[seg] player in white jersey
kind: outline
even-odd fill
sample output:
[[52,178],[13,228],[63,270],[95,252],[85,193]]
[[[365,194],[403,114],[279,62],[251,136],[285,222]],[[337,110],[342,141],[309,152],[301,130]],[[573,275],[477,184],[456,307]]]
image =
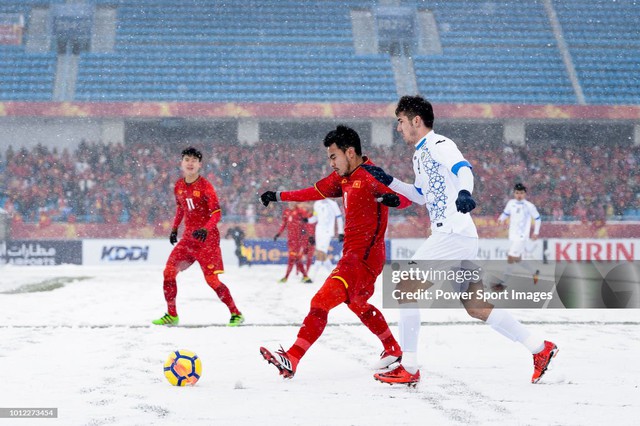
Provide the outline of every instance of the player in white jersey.
[[[420,96],[403,96],[399,101],[395,112],[398,120],[397,129],[407,144],[414,147],[413,164],[416,179],[412,186],[386,174],[383,182],[396,192],[405,196],[415,203],[426,206],[430,217],[432,234],[418,249],[412,259],[442,261],[446,260],[473,261],[477,258],[478,242],[477,230],[469,213],[477,205],[472,197],[474,181],[470,163],[466,161],[454,142],[450,139],[437,134],[432,130],[434,118],[432,105]],[[514,341],[520,342],[533,354],[534,368],[532,382],[536,383],[545,372],[550,361],[557,351],[557,346],[536,336],[505,310],[494,309],[492,304],[477,298],[470,298],[461,302],[470,316],[485,321],[495,330]],[[420,327],[420,312],[416,305],[400,309],[400,344],[403,351],[403,357],[382,356],[376,368],[388,368],[397,362],[401,363],[391,371],[378,373],[373,376],[381,382],[414,385],[420,380],[417,357],[418,339]],[[476,293],[484,287],[480,281],[463,284],[455,290]]]
[[[497,221],[502,224],[509,220],[509,235],[510,247],[507,254],[508,258],[508,265],[504,272],[503,281],[506,281],[506,277],[511,274],[513,264],[521,262],[523,255],[525,252],[530,240],[536,241],[539,234],[541,223],[540,215],[534,204],[526,200],[527,188],[521,183],[517,183],[514,187],[514,198],[508,201],[503,211]],[[525,269],[532,274],[534,284],[538,283],[539,272],[526,262],[519,264]],[[531,223],[533,219],[534,227],[533,234],[531,234]],[[501,288],[505,286],[499,285]]]
[[315,246],[316,250],[315,255],[316,259],[312,267],[312,271],[309,275],[314,279],[320,268],[324,266],[330,273],[334,267],[331,261],[328,257],[328,253],[331,240],[335,235],[335,228],[337,222],[339,242],[344,240],[344,220],[339,205],[332,199],[326,198],[314,202],[313,209],[313,216],[307,220],[310,223],[316,223],[315,232]]

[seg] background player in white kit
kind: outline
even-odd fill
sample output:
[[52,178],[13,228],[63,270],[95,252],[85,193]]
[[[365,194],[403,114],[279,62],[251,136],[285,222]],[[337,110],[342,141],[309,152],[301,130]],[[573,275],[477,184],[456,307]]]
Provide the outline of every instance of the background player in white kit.
[[[509,220],[509,235],[510,247],[507,254],[508,258],[508,263],[503,276],[503,282],[507,280],[507,276],[511,274],[514,263],[520,263],[530,241],[531,240],[536,241],[539,234],[541,223],[541,218],[537,209],[534,204],[526,200],[527,188],[521,183],[517,183],[514,187],[514,198],[508,201],[503,211],[497,221],[502,224]],[[532,274],[534,284],[537,284],[539,276],[539,271],[526,262],[519,264],[525,269]],[[534,227],[533,234],[531,234],[531,223],[533,219]]]
[[[432,234],[418,249],[412,259],[417,260],[476,260],[478,247],[478,237],[475,225],[469,213],[476,205],[471,195],[475,184],[470,163],[466,161],[454,142],[432,131],[434,116],[431,104],[420,96],[403,96],[399,101],[395,112],[398,120],[397,129],[407,144],[415,147],[413,166],[416,178],[413,186],[387,175],[383,182],[396,192],[405,196],[415,203],[426,206],[430,217]],[[545,372],[549,363],[558,351],[556,345],[534,335],[523,325],[504,310],[494,308],[490,303],[475,298],[461,302],[470,316],[484,321],[501,334],[524,345],[533,354],[534,366],[532,382],[536,383]],[[420,327],[420,311],[416,308],[400,308],[400,343],[403,353],[402,357],[382,357],[377,367],[384,368],[401,361],[400,365],[390,372],[374,374],[375,379],[385,383],[416,384],[420,379],[417,358],[418,339]],[[482,289],[482,281],[462,286],[456,290],[474,292]]]
[[330,273],[334,267],[332,262],[328,257],[328,253],[331,240],[335,235],[335,228],[337,222],[338,232],[338,239],[342,242],[344,238],[344,220],[339,205],[332,199],[325,198],[314,202],[313,209],[313,216],[307,220],[310,223],[316,223],[315,232],[315,246],[316,250],[315,255],[316,259],[308,275],[314,280],[316,275],[321,267],[326,268]]

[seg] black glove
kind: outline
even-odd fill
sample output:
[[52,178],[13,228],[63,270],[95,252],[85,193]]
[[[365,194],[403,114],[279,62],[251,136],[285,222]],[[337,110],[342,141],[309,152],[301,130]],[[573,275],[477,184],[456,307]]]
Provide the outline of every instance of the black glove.
[[262,203],[265,207],[268,206],[270,202],[277,202],[277,199],[276,192],[272,191],[265,191],[260,197],[260,199]]
[[309,244],[311,245],[315,245],[315,237],[311,236],[308,239]]
[[178,240],[177,237],[177,233],[178,233],[177,229],[173,229],[171,232],[169,239],[169,240],[172,245],[174,245],[176,244]]
[[201,242],[205,242],[206,238],[207,238],[208,232],[206,229],[202,228],[203,229],[199,229],[193,232],[192,235],[195,239],[201,241]]
[[279,239],[280,234],[279,233],[277,234],[273,237],[273,241],[277,241],[278,237]]
[[339,242],[343,242],[344,240],[344,234],[340,233],[342,234],[338,234],[338,240]]
[[382,197],[377,198],[377,201],[388,207],[398,207],[400,204],[400,199],[398,195],[394,193],[386,193],[381,196]]
[[476,207],[476,203],[473,199],[469,191],[465,190],[461,190],[458,194],[458,199],[457,197],[456,203],[457,211],[464,213],[468,213],[472,211]]
[[301,220],[303,223],[307,223],[309,222],[309,218],[303,217],[302,216]]
[[385,172],[382,168],[375,166],[371,167],[368,167],[367,170],[370,174],[374,176],[377,180],[386,186],[390,185],[394,178],[390,175]]

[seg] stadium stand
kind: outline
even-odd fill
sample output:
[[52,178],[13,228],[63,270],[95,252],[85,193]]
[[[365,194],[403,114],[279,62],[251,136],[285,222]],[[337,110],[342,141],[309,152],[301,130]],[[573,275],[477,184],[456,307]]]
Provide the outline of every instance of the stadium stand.
[[[116,49],[110,53],[83,52],[80,56],[75,101],[396,102],[397,96],[391,62],[386,54],[355,55],[349,11],[373,7],[374,0],[304,1],[249,0],[244,2],[225,0],[96,0],[95,4],[117,8]],[[443,49],[441,54],[413,57],[420,92],[436,103],[471,102],[533,104],[573,104],[577,102],[541,0],[523,3],[501,0],[491,2],[408,0],[402,3],[434,11]],[[53,220],[91,222],[128,222],[138,217],[149,223],[173,213],[169,190],[176,175],[175,166],[166,162],[176,149],[163,145],[107,145],[96,142],[84,144],[75,152],[58,152],[49,147],[1,152],[0,205],[17,213],[25,221],[38,221],[43,213]],[[597,217],[603,209],[607,217],[636,218],[640,215],[639,150],[612,145],[605,150],[532,146],[485,150],[475,147],[465,147],[479,177],[477,186],[482,202],[479,214],[495,214],[502,207],[515,180],[524,179],[536,191],[537,203],[545,217],[559,219]],[[573,2],[554,1],[555,7],[588,104],[640,104],[640,15],[635,1],[584,0]],[[0,45],[0,100],[49,101],[52,95],[55,73],[56,53],[29,53],[23,46]],[[256,182],[246,191],[244,178],[263,170],[245,146],[218,145],[206,171],[220,185],[226,214],[240,217],[262,187]],[[284,179],[277,170],[268,170],[270,180],[286,188],[307,183],[306,171],[317,177],[327,171],[320,157],[309,167],[295,169]],[[32,7],[65,2],[61,0],[8,0],[0,2],[0,13],[20,13],[28,17]],[[274,165],[289,153],[288,144],[265,144],[263,152]],[[378,163],[392,171],[397,149],[373,148]],[[232,158],[240,166],[229,167]],[[616,186],[627,181],[623,190]],[[310,151],[306,158],[317,158]]]
[[350,17],[350,4],[359,5],[365,2],[342,2],[250,1],[241,3],[215,1],[205,2],[192,0],[178,3],[164,1],[134,0],[119,3],[116,51],[111,54],[83,54],[77,84],[77,100],[83,100],[248,101],[296,102],[305,101],[344,101],[367,102],[388,101],[396,96],[391,64],[387,55],[377,54],[356,57],[353,52]]
[[52,97],[56,56],[54,52],[42,53],[25,53],[23,46],[0,46],[0,57],[8,59],[0,61],[0,100],[43,101],[50,101]]
[[[180,176],[178,162],[181,146],[157,142],[137,143],[124,145],[86,142],[71,152],[42,146],[14,151],[10,148],[0,154],[0,195],[0,207],[12,212],[24,222],[48,220],[66,222],[121,223],[154,224],[172,219],[175,207],[172,192],[173,185]],[[537,144],[524,147],[498,146],[492,148],[464,146],[467,157],[473,165],[477,179],[474,193],[479,201],[477,216],[498,216],[505,203],[512,196],[513,182],[524,181],[530,189],[530,196],[546,220],[573,220],[638,219],[640,202],[640,148],[620,145],[584,150],[577,146],[555,146],[551,144]],[[272,188],[289,189],[306,187],[330,172],[326,160],[318,154],[318,147],[307,143],[261,143],[260,155],[255,155],[257,148],[233,144],[205,142],[198,144],[206,155],[203,174],[216,186],[226,220],[244,220],[249,205],[257,206],[259,193]],[[407,148],[400,143],[389,147],[370,147],[366,152],[382,167],[405,181],[412,181],[412,171],[398,166],[397,159],[407,155]],[[418,207],[391,214],[403,216],[424,214],[424,209]],[[263,209],[254,209],[260,218],[269,212]],[[283,173],[284,162],[287,172]]]
[[[24,42],[20,45],[6,45],[0,42],[0,100],[43,101],[51,101],[55,72],[56,56],[55,52],[37,53],[25,52]],[[22,1],[4,1],[0,3],[0,14],[19,14],[28,19],[32,7],[40,5],[44,2],[37,0],[24,0]],[[60,2],[64,0],[55,0],[50,3]]]
[[[308,1],[276,0],[229,1],[225,0],[95,0],[96,5],[116,8],[117,23],[115,49],[110,53],[81,52],[75,91],[75,101],[213,101],[282,102],[393,102],[397,96],[393,68],[388,53],[356,55],[350,15],[352,10],[370,9],[378,3],[373,0]],[[425,0],[405,0],[400,4],[433,11],[441,40],[442,54],[413,56],[419,91],[435,103],[460,103],[577,104],[577,100],[542,0],[521,3],[504,0],[478,3],[466,0],[437,1]],[[640,14],[634,1],[583,0],[573,2],[553,1],[587,104],[640,104]],[[55,53],[27,53],[22,46],[1,46],[0,85],[0,100],[50,100],[55,71]],[[7,0],[0,3],[0,13],[23,13],[27,18],[32,7],[64,2],[60,0]]]
[[420,92],[435,102],[477,102],[539,104],[568,104],[577,103],[548,20],[540,2],[493,1],[480,4],[456,0],[443,2],[422,2],[424,6],[433,9],[438,23],[444,53],[437,56],[416,56],[415,61]]
[[588,104],[640,104],[640,4],[635,1],[624,0],[616,1],[600,0],[578,1],[556,1],[554,5],[563,27],[563,31],[572,56]]

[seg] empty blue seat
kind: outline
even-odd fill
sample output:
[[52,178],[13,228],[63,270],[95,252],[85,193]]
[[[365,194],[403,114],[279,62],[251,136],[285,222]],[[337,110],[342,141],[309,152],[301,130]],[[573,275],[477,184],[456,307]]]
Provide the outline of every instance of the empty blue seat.
[[[81,53],[75,99],[86,101],[132,100],[179,101],[394,102],[397,98],[393,69],[389,56],[384,54],[355,55],[350,13],[354,9],[370,9],[378,3],[373,0],[246,0],[241,7],[225,0],[93,0],[97,4],[117,7],[116,50],[111,53]],[[437,102],[555,103],[574,104],[577,100],[542,2],[447,0],[405,0],[401,4],[433,11],[444,50],[439,55],[413,56],[419,92]],[[584,93],[588,103],[640,104],[640,30],[640,13],[631,1],[583,0],[579,2],[553,1]],[[51,100],[55,74],[55,54],[27,54],[22,46],[0,46],[0,100]],[[0,13],[29,13],[32,7],[66,0],[4,0],[0,6]]]

